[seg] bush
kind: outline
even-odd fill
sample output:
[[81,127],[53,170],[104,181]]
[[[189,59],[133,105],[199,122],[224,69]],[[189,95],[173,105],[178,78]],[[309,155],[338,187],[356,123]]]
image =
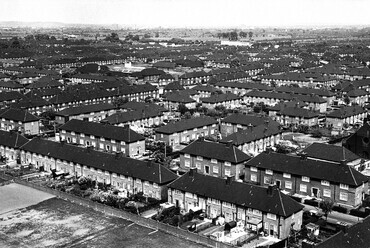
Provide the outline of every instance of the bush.
[[[86,190],[85,190],[82,195],[84,197],[88,197],[93,194],[93,190],[90,188]],[[81,188],[82,190],[82,187]]]
[[334,211],[335,211],[342,213],[346,213],[344,214],[348,213],[348,209],[344,207],[340,206],[335,206],[331,209]]
[[319,207],[319,202],[315,200],[310,200],[306,199],[305,201],[304,199],[304,203],[311,206],[318,207]]
[[370,214],[363,211],[361,211],[357,209],[351,209],[349,213],[349,214],[357,217],[364,218],[368,216]]
[[293,196],[290,196],[292,199],[300,203],[302,202],[302,198]]
[[119,199],[117,195],[111,194],[109,194],[106,198],[106,202],[105,204],[109,206],[116,207],[118,207],[118,199]]

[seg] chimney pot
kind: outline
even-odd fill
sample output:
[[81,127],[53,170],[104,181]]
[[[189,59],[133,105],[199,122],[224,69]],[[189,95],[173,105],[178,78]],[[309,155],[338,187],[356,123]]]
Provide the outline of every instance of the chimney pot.
[[192,177],[194,177],[197,172],[197,168],[190,168],[189,172],[189,176]]
[[231,176],[227,176],[226,181],[226,185],[229,185],[227,186],[231,185],[232,181],[233,181],[233,177]]
[[303,152],[302,151],[299,155],[302,161],[303,160],[307,160],[307,153]]

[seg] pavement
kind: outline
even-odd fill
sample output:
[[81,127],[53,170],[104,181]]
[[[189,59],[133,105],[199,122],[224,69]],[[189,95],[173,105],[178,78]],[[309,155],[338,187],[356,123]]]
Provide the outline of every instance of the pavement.
[[[328,216],[327,221],[332,223],[343,222],[349,223],[351,225],[355,224],[361,221],[362,221],[363,218],[358,217],[347,214],[342,213],[334,211],[328,214]],[[304,211],[309,210],[315,210],[323,214],[323,213],[320,208],[311,206],[309,205],[303,204],[304,206]]]

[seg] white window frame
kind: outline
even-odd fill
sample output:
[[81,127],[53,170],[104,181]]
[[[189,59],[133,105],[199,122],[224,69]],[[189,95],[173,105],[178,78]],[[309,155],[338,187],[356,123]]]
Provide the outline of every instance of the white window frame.
[[293,183],[290,181],[285,181],[285,188],[288,189],[292,189],[292,187]]
[[267,217],[266,215],[267,219],[273,220],[276,220],[276,215],[271,213],[267,213]]
[[340,200],[343,201],[348,201],[348,193],[346,192],[340,192],[339,197]]
[[329,189],[323,189],[323,197],[331,197],[331,190]]
[[189,167],[190,169],[190,161],[189,160],[185,160],[184,165],[186,166],[184,167]]
[[257,172],[258,171],[257,167],[252,167],[254,166],[250,167],[250,170],[254,172]]
[[273,175],[273,171],[268,169],[266,169],[265,172],[265,174],[269,175]]
[[304,184],[300,184],[300,192],[307,192],[307,185]]
[[291,174],[287,173],[283,173],[283,177],[286,178],[291,178]]
[[325,180],[321,180],[321,185],[326,186],[330,186],[330,182]]
[[211,163],[217,164],[217,159],[211,159]]
[[306,176],[302,176],[302,181],[305,182],[310,182],[310,178]]
[[257,182],[257,175],[255,174],[251,174],[251,178],[250,176],[252,182]]
[[340,189],[348,190],[349,188],[350,187],[346,184],[342,184],[341,182],[340,187]]

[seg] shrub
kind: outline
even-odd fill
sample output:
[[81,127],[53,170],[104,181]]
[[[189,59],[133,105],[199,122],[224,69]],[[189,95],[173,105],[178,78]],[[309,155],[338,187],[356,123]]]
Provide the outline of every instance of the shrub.
[[109,206],[116,207],[118,206],[118,199],[119,199],[117,195],[112,194],[108,194],[108,196],[106,198],[106,202],[105,204]]
[[334,206],[333,209],[333,211],[336,211],[342,213],[348,213],[348,209],[344,207],[340,206]]
[[296,201],[301,203],[302,202],[302,198],[294,196],[289,196]]
[[370,214],[363,211],[361,211],[357,209],[351,209],[349,213],[351,215],[358,217],[364,218],[368,216]]
[[319,202],[315,200],[310,200],[306,199],[305,201],[304,199],[304,203],[311,206],[319,207]]
[[[85,190],[82,195],[84,197],[88,197],[93,194],[93,190],[90,188],[86,190]],[[82,190],[82,187],[81,188]]]

